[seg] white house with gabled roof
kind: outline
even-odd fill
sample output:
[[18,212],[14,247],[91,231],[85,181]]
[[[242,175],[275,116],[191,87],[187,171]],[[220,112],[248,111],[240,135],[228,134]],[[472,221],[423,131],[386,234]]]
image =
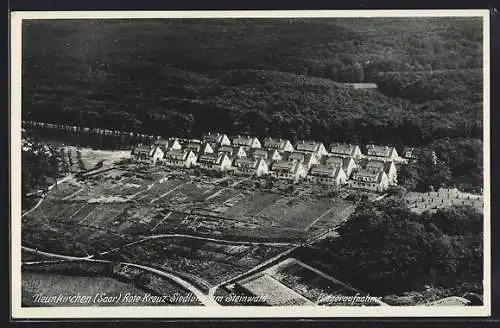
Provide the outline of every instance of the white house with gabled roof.
[[309,173],[307,177],[308,181],[320,184],[330,185],[337,186],[341,186],[346,184],[348,180],[348,177],[341,166],[325,165],[319,165],[310,169]]
[[397,169],[393,161],[375,160],[369,160],[367,164],[366,165],[365,169],[369,171],[376,172],[381,171],[385,172],[389,180],[389,184],[397,184]]
[[357,189],[361,189],[373,191],[384,191],[388,188],[389,184],[389,179],[384,171],[373,171],[364,169],[360,169],[352,174],[352,176],[348,183],[349,187]]
[[232,162],[230,158],[225,154],[199,154],[197,161],[197,165],[201,168],[209,170],[220,171],[227,171],[231,170],[232,166]]
[[247,175],[254,175],[260,177],[260,176],[268,174],[269,170],[268,164],[264,159],[260,158],[255,159],[251,158],[241,158],[233,160],[233,167],[236,173]]
[[163,161],[165,165],[170,166],[184,167],[189,168],[195,165],[197,160],[197,157],[193,151],[188,149],[180,150],[175,150],[173,149],[165,153],[164,161]]
[[362,157],[362,152],[359,146],[354,144],[336,143],[334,143],[330,145],[330,151],[331,155],[343,157],[351,157],[355,160],[360,159],[358,158]]
[[298,152],[307,152],[316,154],[317,157],[320,158],[325,155],[328,155],[328,152],[322,142],[312,141],[305,141],[303,140],[298,142],[295,146],[295,151]]
[[292,152],[294,151],[294,148],[292,144],[288,139],[266,137],[263,141],[263,147],[269,150],[275,150],[283,152],[287,151]]
[[160,146],[154,146],[150,156],[151,158],[152,163],[155,164],[160,162],[163,160],[165,152],[164,151],[165,148]]
[[178,150],[182,149],[182,145],[179,139],[180,138],[175,138],[173,137],[168,139],[168,146],[167,150],[172,150],[170,149]]
[[209,132],[202,137],[203,142],[218,146],[231,145],[231,142],[227,135],[222,133],[213,133]]
[[399,156],[394,146],[380,146],[371,144],[373,145],[367,145],[367,156],[370,158],[377,159],[396,160],[400,157]]
[[201,142],[191,141],[192,142],[187,142],[183,148],[183,149],[187,149],[192,151],[196,154],[201,154],[199,153],[206,154],[210,154],[214,153],[214,149],[213,148],[210,144],[205,142]]
[[232,142],[233,146],[239,146],[244,147],[245,151],[253,148],[260,148],[262,147],[260,142],[258,138],[257,137],[245,136],[238,136],[234,138],[233,138]]
[[353,171],[357,166],[353,158],[349,156],[341,156],[331,155],[333,156],[328,156],[325,160],[324,164],[329,166],[342,167],[346,175],[349,177]]
[[306,177],[307,175],[307,169],[302,163],[298,162],[285,161],[281,160],[283,161],[278,161],[272,164],[271,169],[269,173],[272,177],[285,180],[296,182]]

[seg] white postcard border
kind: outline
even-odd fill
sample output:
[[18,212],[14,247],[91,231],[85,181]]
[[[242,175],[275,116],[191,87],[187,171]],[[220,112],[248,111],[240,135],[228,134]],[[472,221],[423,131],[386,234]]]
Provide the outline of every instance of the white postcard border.
[[[331,10],[281,11],[66,11],[11,12],[11,64],[10,79],[11,83],[10,142],[11,244],[11,316],[16,319],[39,318],[66,318],[70,319],[81,318],[263,318],[274,317],[281,318],[371,317],[482,317],[491,315],[491,299],[490,180],[490,96],[490,14],[488,10],[345,10],[339,11]],[[51,307],[33,308],[21,307],[21,143],[21,83],[22,21],[26,19],[85,19],[100,18],[104,19],[145,18],[304,18],[365,17],[483,17],[483,81],[484,103],[483,110],[484,228],[483,256],[484,260],[484,305],[471,307],[446,306],[442,307],[414,306],[370,307],[317,307],[296,306],[264,307],[241,306],[237,307],[204,307],[200,306],[148,307],[119,306],[107,307]]]

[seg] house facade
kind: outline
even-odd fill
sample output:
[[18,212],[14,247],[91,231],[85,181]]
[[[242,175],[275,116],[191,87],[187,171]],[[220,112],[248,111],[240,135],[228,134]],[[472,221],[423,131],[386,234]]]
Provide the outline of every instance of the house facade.
[[193,151],[188,149],[180,150],[173,150],[173,149],[165,153],[164,161],[163,161],[165,165],[169,166],[184,167],[189,168],[196,165],[197,157]]
[[319,162],[318,156],[314,153],[293,152],[288,156],[288,160],[292,162],[297,162],[302,163],[307,170],[308,170],[312,167],[318,165],[320,161]]
[[308,181],[320,184],[330,185],[337,186],[341,186],[346,184],[348,180],[348,177],[341,166],[319,165],[312,168],[309,172],[307,177]]
[[156,164],[162,162],[164,157],[165,152],[164,150],[165,148],[159,146],[155,146],[153,149],[153,151],[151,153],[151,160],[153,164]]
[[393,161],[392,161],[370,160],[366,165],[366,170],[374,172],[383,171],[387,176],[389,180],[389,184],[392,185],[397,184],[397,169]]
[[230,140],[226,134],[218,133],[219,132],[215,133],[208,132],[207,134],[203,135],[202,140],[203,142],[214,145],[222,146],[227,145],[231,145],[231,141]]
[[287,151],[289,152],[293,152],[294,148],[292,144],[289,140],[280,138],[274,138],[268,137],[263,140],[263,147],[269,150],[275,150],[283,152]]
[[256,148],[258,149],[254,149],[251,153],[252,158],[257,159],[268,159],[269,153],[269,151],[265,148]]
[[233,146],[239,146],[244,147],[245,151],[253,148],[261,148],[262,146],[258,138],[257,137],[245,136],[238,136],[234,138],[233,138],[232,142]]
[[213,148],[209,143],[203,142],[204,143],[194,141],[190,141],[182,148],[193,151],[196,154],[210,154],[214,153],[214,149]]
[[132,156],[136,161],[147,162],[151,162],[151,156],[153,152],[154,148],[148,145],[139,145],[135,147],[134,147],[132,151]]
[[240,146],[231,146],[226,145],[219,147],[217,150],[217,154],[221,155],[222,154],[226,154],[228,157],[233,159],[238,158],[243,158],[247,157],[247,151],[245,151],[244,147]]
[[165,147],[163,148],[168,149],[169,144],[169,140],[167,139],[162,138],[158,138],[154,143],[153,145],[156,146]]
[[242,158],[238,159],[234,159],[233,166],[235,173],[246,175],[254,175],[258,177],[268,174],[269,170],[268,164],[264,159],[260,158],[256,159],[248,158]]
[[179,139],[177,138],[169,138],[168,141],[168,149],[166,150],[171,150],[171,149],[175,150],[179,150],[182,149],[182,145]]
[[353,158],[348,156],[338,156],[334,155],[326,158],[325,163],[325,165],[330,166],[338,167],[342,167],[343,170],[347,177],[350,177],[353,171],[357,166]]
[[388,188],[389,184],[389,179],[384,171],[373,172],[365,169],[361,169],[353,173],[351,178],[348,183],[349,187],[357,189],[361,189],[380,192],[384,191]]
[[390,160],[392,161],[396,160],[400,157],[399,156],[395,148],[396,147],[388,146],[368,145],[367,148],[367,155],[369,158]]
[[290,181],[297,182],[307,176],[307,170],[302,163],[298,162],[284,161],[279,161],[272,164],[271,169],[269,173],[272,177],[276,178]]
[[225,154],[220,155],[218,154],[199,154],[197,161],[197,165],[201,168],[209,170],[220,171],[227,171],[231,170],[232,162],[230,158]]
[[361,149],[358,145],[350,144],[337,143],[333,143],[330,147],[330,153],[335,156],[346,157],[350,157],[354,159],[355,160],[357,160],[362,157],[362,154]]
[[314,153],[318,158],[322,158],[323,156],[328,155],[328,152],[322,142],[310,141],[299,141],[295,146],[295,151],[300,152],[305,152]]

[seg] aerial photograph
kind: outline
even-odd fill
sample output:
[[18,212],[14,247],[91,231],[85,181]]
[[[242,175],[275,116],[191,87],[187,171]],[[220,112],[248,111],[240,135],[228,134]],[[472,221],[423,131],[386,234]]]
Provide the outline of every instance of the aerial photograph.
[[22,21],[22,146],[21,289],[22,307],[179,306],[211,307],[246,306],[372,307],[423,306],[484,306],[484,280],[483,125],[483,17],[335,17],[312,18],[254,18],[31,19]]

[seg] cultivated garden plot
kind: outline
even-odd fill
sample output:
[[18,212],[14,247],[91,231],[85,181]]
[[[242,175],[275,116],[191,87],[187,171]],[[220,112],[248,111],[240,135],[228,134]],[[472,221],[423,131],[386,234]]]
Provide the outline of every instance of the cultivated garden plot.
[[437,209],[447,207],[454,205],[465,205],[474,207],[482,212],[484,204],[483,203],[483,196],[461,192],[456,189],[439,189],[438,191],[426,192],[427,193],[409,192],[406,196],[406,203],[410,209],[418,213],[421,213],[427,211],[435,212]]
[[63,200],[70,199],[76,195],[84,190],[84,186],[82,183],[72,180],[74,181],[68,181],[59,184],[51,189],[51,190],[47,195],[47,199],[59,200]]
[[[333,296],[346,296],[355,295],[357,291],[332,277],[331,277],[292,258],[290,258],[264,271],[269,275],[308,299],[315,303],[319,304],[328,299],[333,300]],[[359,303],[355,305],[368,305]]]
[[239,286],[251,294],[257,296],[265,296],[265,302],[270,305],[277,306],[292,306],[314,305],[314,303],[312,302],[271,276],[265,273],[261,273],[257,275],[246,279],[238,283]]

